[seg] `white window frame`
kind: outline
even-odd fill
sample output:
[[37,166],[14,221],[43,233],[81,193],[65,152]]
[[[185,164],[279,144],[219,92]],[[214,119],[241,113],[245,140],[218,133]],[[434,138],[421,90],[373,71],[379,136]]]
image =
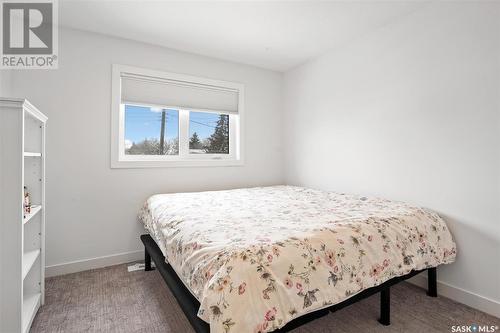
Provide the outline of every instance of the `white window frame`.
[[[112,69],[111,144],[111,168],[146,168],[169,167],[192,167],[239,166],[243,165],[244,93],[244,86],[239,83],[203,78],[182,74],[152,70],[130,66],[113,64]],[[124,73],[171,80],[178,80],[197,84],[208,85],[234,90],[238,92],[238,114],[229,114],[229,150],[229,154],[189,154],[189,112],[207,112],[221,114],[228,114],[226,111],[208,110],[144,103],[122,101],[121,94],[121,77]],[[179,110],[179,155],[125,155],[125,105],[134,105],[146,107],[155,107],[165,109]]]

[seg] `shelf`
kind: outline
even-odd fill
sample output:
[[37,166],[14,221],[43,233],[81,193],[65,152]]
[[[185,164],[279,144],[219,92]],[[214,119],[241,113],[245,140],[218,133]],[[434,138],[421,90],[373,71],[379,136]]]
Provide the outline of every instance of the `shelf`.
[[24,279],[33,266],[35,262],[40,254],[40,249],[36,249],[36,250],[26,252],[23,254],[22,267],[22,278],[24,281]]
[[[2,267],[0,275],[0,333],[28,333],[35,317],[45,299],[45,231],[46,169],[45,165],[46,157],[45,143],[47,118],[25,99],[6,99],[0,97],[0,170],[0,196],[3,201],[0,205],[0,259]],[[26,212],[23,208],[27,202],[31,208]],[[29,191],[29,202],[26,196]],[[9,241],[5,241],[6,236]]]
[[31,294],[23,296],[23,301],[22,324],[22,328],[23,328],[22,332],[28,332],[37,310],[40,305],[40,300],[41,296],[40,292],[35,294]]
[[35,215],[41,211],[41,205],[34,205],[31,207],[31,211],[30,213],[25,215],[23,220],[23,224],[25,224],[31,220]]
[[24,152],[24,156],[27,157],[41,157],[41,153],[31,152]]

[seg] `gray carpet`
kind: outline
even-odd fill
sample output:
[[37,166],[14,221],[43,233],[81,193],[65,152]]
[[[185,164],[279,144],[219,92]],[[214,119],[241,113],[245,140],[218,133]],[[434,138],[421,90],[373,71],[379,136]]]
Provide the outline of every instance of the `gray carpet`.
[[[34,319],[31,332],[170,332],[174,333],[193,332],[188,321],[157,271],[146,272],[142,271],[127,273],[127,264],[110,267],[50,278],[46,282],[46,302]],[[326,316],[296,329],[293,333],[350,332],[390,333],[395,332],[451,332],[451,325],[500,325],[499,319],[442,297],[435,298],[427,297],[424,290],[407,283],[401,283],[391,289],[392,324],[388,327],[378,324],[379,299],[376,295],[344,309]]]

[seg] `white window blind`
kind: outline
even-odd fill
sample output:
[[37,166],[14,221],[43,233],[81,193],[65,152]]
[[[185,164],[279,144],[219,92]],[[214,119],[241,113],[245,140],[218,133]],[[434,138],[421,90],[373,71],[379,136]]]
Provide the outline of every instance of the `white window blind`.
[[172,107],[191,108],[191,109],[221,111],[231,114],[238,114],[238,90],[235,90],[227,88],[182,81],[123,73],[121,73],[121,99],[122,103],[133,103],[149,105],[153,104]]

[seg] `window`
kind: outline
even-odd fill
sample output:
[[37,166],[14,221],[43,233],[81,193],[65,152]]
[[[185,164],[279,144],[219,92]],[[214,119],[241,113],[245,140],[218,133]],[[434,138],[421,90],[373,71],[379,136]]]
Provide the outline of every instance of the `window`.
[[199,78],[178,74],[160,72],[119,65],[113,65],[112,137],[112,167],[158,167],[181,166],[225,166],[242,164],[242,150],[243,88],[242,84]]
[[[234,129],[237,125],[238,117],[223,112],[193,111],[181,108],[140,105],[133,103],[124,103],[120,106],[124,109],[124,134],[122,147],[123,151],[122,161],[146,161],[150,160],[159,161],[172,161],[219,160],[223,159],[227,160],[234,159],[234,151],[233,146],[237,142]],[[188,129],[184,134],[179,134],[179,127]]]
[[229,143],[230,139],[229,134],[229,115],[225,114],[208,113],[200,112],[189,112],[189,154],[218,154],[229,155]]
[[179,151],[178,110],[166,109],[125,104],[125,139],[124,143],[125,155],[178,155]]

